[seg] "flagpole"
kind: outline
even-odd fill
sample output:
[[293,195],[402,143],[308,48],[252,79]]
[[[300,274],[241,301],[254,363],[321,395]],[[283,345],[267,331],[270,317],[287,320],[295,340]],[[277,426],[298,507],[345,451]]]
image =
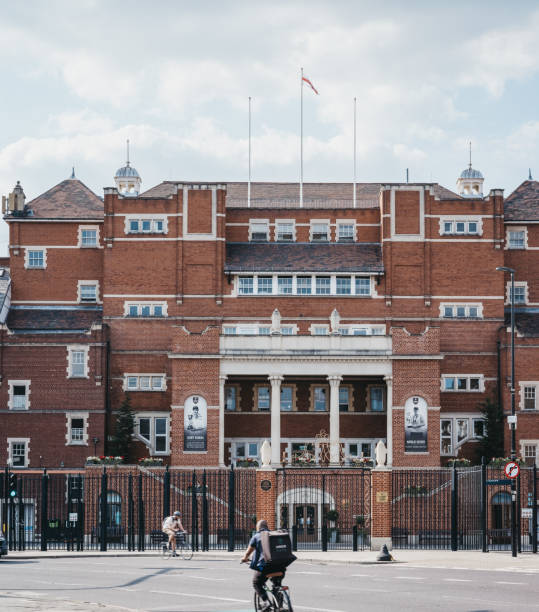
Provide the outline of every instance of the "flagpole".
[[356,170],[357,166],[356,159],[356,135],[357,133],[356,126],[357,104],[356,97],[354,97],[354,137],[353,141],[354,145],[354,169],[353,192],[353,208],[356,208],[356,179],[357,181]]
[[251,204],[251,98],[249,95],[248,104],[249,108],[248,129],[248,195],[248,208]]
[[300,106],[300,207],[303,208],[303,66],[301,69],[301,77],[300,82],[301,86],[300,101],[301,101]]

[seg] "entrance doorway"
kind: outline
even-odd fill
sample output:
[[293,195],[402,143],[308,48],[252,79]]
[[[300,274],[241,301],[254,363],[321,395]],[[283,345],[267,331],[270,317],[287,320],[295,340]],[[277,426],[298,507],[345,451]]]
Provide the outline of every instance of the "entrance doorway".
[[511,493],[504,491],[499,491],[493,496],[491,502],[492,514],[491,544],[498,544],[509,545],[511,541]]
[[313,504],[294,504],[294,521],[297,531],[298,542],[310,542],[318,540],[318,506]]

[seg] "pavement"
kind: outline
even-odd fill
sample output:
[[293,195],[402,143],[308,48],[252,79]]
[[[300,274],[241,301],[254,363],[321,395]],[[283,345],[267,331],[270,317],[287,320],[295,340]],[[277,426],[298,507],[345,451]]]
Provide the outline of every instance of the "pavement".
[[[443,569],[469,569],[498,571],[539,570],[539,554],[521,553],[514,559],[509,551],[493,551],[486,553],[475,551],[420,550],[391,550],[394,562],[420,567],[427,567]],[[39,551],[11,551],[5,559],[85,558],[114,557],[157,557],[160,551],[152,550],[142,552],[121,550],[97,551],[78,551],[50,550],[45,552]],[[345,564],[362,565],[385,564],[376,560],[379,551],[363,551],[295,551],[297,558],[304,562],[320,564]],[[195,552],[195,558],[202,560],[230,560],[239,559],[243,553],[242,549],[233,552],[221,551]]]

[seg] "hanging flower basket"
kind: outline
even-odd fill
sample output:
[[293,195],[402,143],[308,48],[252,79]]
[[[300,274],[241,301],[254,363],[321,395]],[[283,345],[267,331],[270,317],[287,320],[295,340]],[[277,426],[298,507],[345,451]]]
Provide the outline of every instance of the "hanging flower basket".
[[156,467],[163,466],[164,462],[162,458],[156,457],[144,457],[146,458],[141,458],[137,461],[139,466],[150,467]]

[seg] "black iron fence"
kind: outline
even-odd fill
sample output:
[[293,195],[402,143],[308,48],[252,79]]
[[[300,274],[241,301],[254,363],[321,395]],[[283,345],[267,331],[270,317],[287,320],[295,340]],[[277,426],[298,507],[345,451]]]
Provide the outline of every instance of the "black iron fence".
[[0,520],[10,550],[43,550],[56,549],[79,550],[105,550],[115,549],[142,550],[159,548],[163,540],[162,523],[164,518],[176,510],[181,511],[183,525],[190,535],[189,541],[194,550],[224,549],[233,550],[238,547],[245,547],[254,528],[255,510],[255,472],[251,470],[176,471],[148,469],[133,470],[129,473],[110,468],[93,470],[88,474],[73,474],[59,473],[47,474],[17,473],[14,480],[6,470],[0,477]]
[[[511,512],[512,494],[510,482],[503,473],[503,467],[482,466],[452,468],[394,469],[392,476],[392,541],[395,548],[466,550],[506,550],[511,548]],[[516,481],[516,523],[517,543],[519,551],[537,552],[538,531],[537,526],[537,467],[523,467]]]
[[322,470],[315,468],[278,469],[277,478],[277,498],[276,502],[277,526],[290,530],[294,550],[316,549],[325,551],[342,549],[355,550],[363,550],[370,547],[370,537],[371,515],[370,511],[371,485],[371,469],[361,468],[354,469]]

